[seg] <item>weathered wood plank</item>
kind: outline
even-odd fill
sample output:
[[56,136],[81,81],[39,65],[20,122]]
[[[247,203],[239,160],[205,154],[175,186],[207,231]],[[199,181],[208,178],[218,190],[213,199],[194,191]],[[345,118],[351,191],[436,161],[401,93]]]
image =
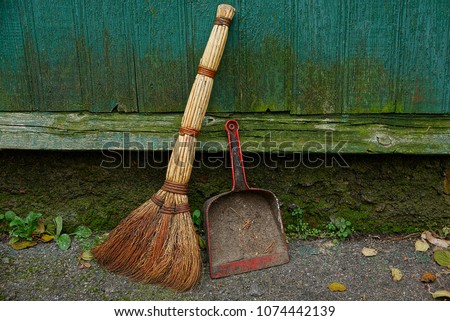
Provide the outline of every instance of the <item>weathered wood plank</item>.
[[[226,149],[226,135],[223,127],[226,120],[233,117],[239,120],[241,127],[241,136],[244,150],[256,152],[289,153],[294,152],[367,153],[436,154],[450,154],[450,116],[405,116],[401,115],[308,116],[296,116],[284,114],[210,114],[206,116],[200,137],[199,150],[208,151],[220,151]],[[178,130],[181,114],[137,114],[45,113],[4,113],[0,114],[0,149],[84,150],[117,149],[165,150],[171,149]]]
[[172,112],[184,110],[185,103],[188,97],[190,85],[187,80],[188,64],[188,54],[192,49],[188,47],[187,36],[186,8],[183,0],[147,1],[135,0],[133,11],[134,36],[133,40],[136,48],[135,56],[137,91],[140,112]]
[[294,80],[294,100],[295,104],[292,113],[299,114],[356,113],[384,113],[388,112],[409,113],[448,113],[450,108],[450,63],[448,50],[450,22],[450,1],[434,0],[426,2],[413,0],[409,1],[321,1],[312,1],[294,2],[295,14],[298,18],[294,20],[294,53],[297,59],[296,76]]
[[398,75],[399,53],[398,33],[402,32],[399,27],[399,18],[402,2],[394,1],[348,1],[342,18],[345,23],[345,51],[343,93],[342,113],[378,113],[395,112],[396,96],[396,80]]
[[293,1],[293,38],[292,42],[295,65],[295,70],[293,78],[293,104],[291,112],[295,114],[327,114],[340,113],[343,105],[343,85],[345,77],[344,68],[345,50],[345,22],[342,14],[345,10],[343,1],[309,0],[305,1]]
[[[408,113],[450,114],[450,61],[449,56],[450,0],[365,1],[291,0],[274,1],[232,0],[231,4],[237,7],[237,13],[230,31],[230,37],[213,92],[209,111],[218,112],[239,112],[290,111],[294,114]],[[127,1],[111,0],[68,0],[14,1],[0,1],[0,40],[0,111],[74,111],[109,112],[116,109],[125,112],[179,112],[183,110],[199,59],[209,34],[217,3],[204,0]]]
[[450,1],[446,0],[423,1],[417,0],[407,0],[404,5],[404,12],[402,16],[402,28],[400,54],[400,91],[402,104],[398,104],[396,112],[403,113],[450,113],[450,55],[449,51],[450,35]]
[[0,52],[0,110],[29,111],[33,110],[33,102],[31,94],[30,82],[28,67],[25,61],[25,49],[20,16],[20,11],[14,0],[0,1],[0,12],[3,16],[0,20],[0,41],[2,49]]
[[293,66],[291,57],[292,51],[290,46],[291,38],[291,32],[290,28],[292,21],[296,16],[292,17],[292,1],[287,0],[262,2],[257,0],[241,1],[238,12],[240,53],[239,52],[239,83],[238,94],[241,100],[239,107],[236,111],[245,112],[285,111],[290,110],[289,104],[292,92],[292,70]]
[[29,2],[24,0],[25,10],[29,16],[29,30],[24,31],[34,45],[29,48],[29,62],[37,63],[38,77],[34,77],[38,82],[38,95],[41,101],[37,103],[39,111],[75,111],[83,109],[81,92],[80,71],[78,67],[77,42],[75,29],[76,21],[73,3],[66,1],[43,0]]
[[134,112],[138,111],[135,75],[135,58],[134,54],[135,40],[132,36],[134,31],[132,21],[134,9],[129,1],[120,2],[116,1],[89,1],[77,0],[76,14],[77,24],[77,46],[81,75],[83,102],[84,108],[94,112],[110,112],[114,110],[122,112]]

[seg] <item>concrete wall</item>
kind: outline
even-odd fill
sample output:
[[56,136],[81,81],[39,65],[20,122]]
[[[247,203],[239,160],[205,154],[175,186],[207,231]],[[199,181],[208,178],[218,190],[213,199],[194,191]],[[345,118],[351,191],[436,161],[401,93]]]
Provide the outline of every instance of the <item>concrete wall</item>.
[[[450,156],[344,155],[340,158],[327,155],[311,155],[309,160],[296,156],[277,157],[269,154],[247,154],[247,175],[250,186],[272,190],[279,197],[284,218],[289,218],[289,209],[299,206],[305,210],[305,220],[314,226],[326,223],[330,216],[341,216],[350,220],[358,232],[410,232],[427,228],[443,227],[450,222]],[[112,228],[133,209],[149,198],[163,184],[168,153],[151,153],[147,155],[126,152],[121,163],[100,164],[114,155],[105,156],[98,152],[38,152],[12,150],[0,152],[0,211],[12,210],[23,216],[31,210],[41,212],[48,220],[60,214],[68,231],[81,224],[100,230]],[[193,171],[189,191],[191,210],[201,209],[205,200],[212,196],[231,189],[231,174],[225,157],[221,154],[197,154],[197,167]]]

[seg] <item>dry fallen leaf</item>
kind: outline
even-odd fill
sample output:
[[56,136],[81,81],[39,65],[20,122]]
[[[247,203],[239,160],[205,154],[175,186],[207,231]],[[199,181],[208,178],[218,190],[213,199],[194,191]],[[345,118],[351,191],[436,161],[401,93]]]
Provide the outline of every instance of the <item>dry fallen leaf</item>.
[[427,283],[431,283],[435,282],[437,278],[435,274],[428,272],[426,273],[424,273],[421,278],[421,282]]
[[441,239],[434,237],[430,231],[426,231],[422,233],[421,238],[436,246],[446,248],[450,246],[450,241],[448,240]]
[[435,298],[446,298],[450,299],[450,291],[446,290],[439,290],[433,293],[431,293],[433,297],[433,298],[437,299]]
[[81,269],[86,268],[90,268],[91,266],[92,265],[88,262],[81,260],[79,262],[79,268]]
[[83,260],[88,261],[93,259],[94,257],[90,250],[86,250],[82,252],[80,258]]
[[395,268],[391,268],[391,273],[393,281],[396,281],[397,282],[401,280],[403,276],[402,272],[399,269]]
[[377,255],[377,250],[370,248],[368,248],[364,247],[361,252],[364,256],[369,257]]
[[319,252],[323,254],[328,252],[329,249],[336,246],[336,244],[332,241],[328,241],[326,242],[321,244],[320,247]]
[[32,241],[24,240],[26,241],[21,241],[11,244],[11,247],[16,250],[19,250],[34,246],[38,243],[36,241]]
[[421,252],[426,252],[429,248],[429,244],[425,241],[421,240],[417,240],[415,243],[415,250]]
[[336,242],[335,244],[331,239],[330,241],[328,241],[322,244],[321,246],[324,248],[331,248],[336,246]]
[[40,239],[44,242],[48,242],[54,239],[54,236],[52,235],[46,234],[42,234],[44,235],[41,235]]
[[38,221],[38,224],[36,228],[33,232],[33,234],[37,234],[37,235],[41,234],[45,232],[45,226],[43,221]]
[[450,266],[450,251],[446,250],[436,250],[434,253],[433,257],[434,259],[439,265],[447,267]]
[[336,282],[334,282],[330,284],[329,283],[328,288],[329,290],[335,292],[343,292],[347,290],[347,289],[343,284]]

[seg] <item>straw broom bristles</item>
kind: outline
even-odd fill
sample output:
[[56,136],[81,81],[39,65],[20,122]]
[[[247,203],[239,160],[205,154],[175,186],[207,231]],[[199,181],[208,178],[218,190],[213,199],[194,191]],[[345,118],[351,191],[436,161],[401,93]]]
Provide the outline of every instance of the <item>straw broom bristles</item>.
[[[180,134],[175,145],[170,159],[166,176],[166,184],[146,202],[129,214],[109,235],[105,242],[93,250],[93,254],[99,263],[111,271],[128,277],[133,280],[144,283],[152,283],[182,291],[188,290],[198,284],[201,274],[201,260],[198,239],[187,204],[188,200],[185,190],[191,174],[193,161],[195,155],[196,137],[201,126],[209,100],[213,83],[213,78],[221,59],[228,33],[228,25],[234,15],[235,9],[228,5],[219,5],[215,23],[200,63],[199,71],[194,82],[186,107],[181,124]],[[166,185],[167,181],[174,186]]]

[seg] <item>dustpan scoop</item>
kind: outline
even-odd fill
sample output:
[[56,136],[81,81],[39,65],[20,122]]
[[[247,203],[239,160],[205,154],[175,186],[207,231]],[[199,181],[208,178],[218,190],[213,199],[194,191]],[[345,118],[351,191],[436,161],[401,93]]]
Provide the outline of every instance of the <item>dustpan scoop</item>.
[[218,278],[283,264],[289,261],[286,239],[284,232],[278,201],[275,195],[270,191],[258,188],[250,188],[247,184],[239,136],[239,123],[234,120],[229,120],[225,126],[228,136],[229,148],[232,167],[232,190],[209,199],[204,206],[204,211],[207,236],[211,278]]

